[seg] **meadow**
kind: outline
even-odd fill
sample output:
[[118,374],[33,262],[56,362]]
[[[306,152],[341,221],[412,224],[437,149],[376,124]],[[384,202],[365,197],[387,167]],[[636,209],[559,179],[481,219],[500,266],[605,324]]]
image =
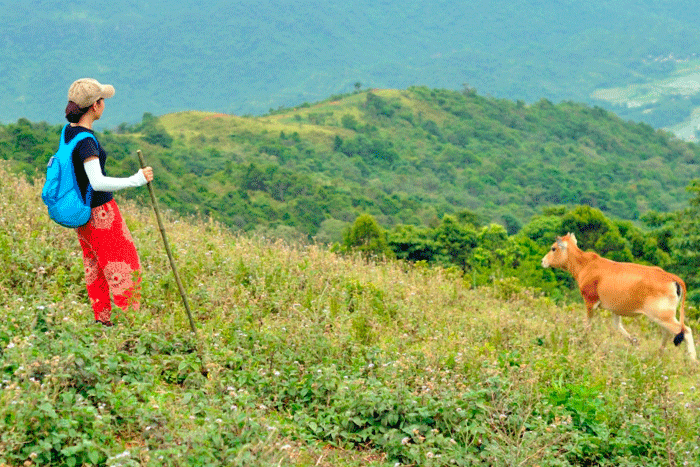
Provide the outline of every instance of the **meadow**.
[[476,289],[459,271],[334,253],[314,244],[291,244],[256,236],[238,235],[206,218],[184,218],[165,212],[165,226],[197,325],[197,334],[191,333],[150,206],[117,198],[140,253],[144,271],[143,306],[139,313],[116,314],[116,328],[95,327],[84,289],[82,262],[75,233],[50,222],[39,196],[41,181],[18,178],[0,164],[0,308],[0,466],[60,465],[157,466],[420,466],[465,465],[514,466],[661,466],[700,465],[700,403],[698,367],[689,363],[682,347],[659,351],[660,332],[644,319],[625,320],[626,328],[640,340],[635,347],[610,331],[607,312],[600,312],[587,332],[582,302],[558,303],[507,278]]

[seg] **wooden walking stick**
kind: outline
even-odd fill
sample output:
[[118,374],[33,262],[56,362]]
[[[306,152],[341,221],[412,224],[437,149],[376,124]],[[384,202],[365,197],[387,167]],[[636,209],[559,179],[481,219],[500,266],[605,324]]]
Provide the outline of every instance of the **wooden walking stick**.
[[[171,249],[166,235],[165,230],[152,184],[150,181],[147,184],[159,228],[170,264],[174,276],[184,305],[189,322],[191,330],[195,337],[195,346],[201,365],[201,374],[206,377],[208,376],[208,371],[204,362],[204,359],[198,344],[197,332],[184,288],[176,267]],[[136,150],[140,163],[142,169],[146,167],[144,159],[141,150]]]
[[[185,291],[177,270],[172,253],[165,231],[163,223],[158,206],[153,187],[151,182],[147,183],[152,203],[156,216],[160,231],[173,273],[187,314],[191,330],[196,337],[197,333]],[[142,169],[146,167],[141,150],[137,150],[140,163]]]

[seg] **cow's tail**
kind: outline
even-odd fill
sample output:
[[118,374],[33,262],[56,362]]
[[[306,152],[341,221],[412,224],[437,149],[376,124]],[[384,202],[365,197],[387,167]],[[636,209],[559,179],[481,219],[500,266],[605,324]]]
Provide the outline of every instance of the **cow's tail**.
[[679,279],[675,281],[677,294],[679,297],[681,302],[679,315],[681,328],[679,333],[675,336],[673,341],[676,346],[680,345],[684,339],[684,334],[686,330],[684,325],[685,313],[686,284],[681,280]]

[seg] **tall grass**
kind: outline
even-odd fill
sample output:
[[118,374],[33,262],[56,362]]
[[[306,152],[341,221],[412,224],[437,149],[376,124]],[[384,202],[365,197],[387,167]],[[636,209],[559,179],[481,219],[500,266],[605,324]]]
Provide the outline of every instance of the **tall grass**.
[[659,330],[642,319],[625,323],[641,344],[632,346],[608,330],[607,314],[585,332],[581,303],[560,307],[502,280],[487,288],[471,289],[458,272],[332,254],[316,246],[294,246],[270,239],[235,236],[212,221],[165,216],[166,228],[198,327],[198,340],[191,334],[150,207],[120,203],[144,265],[144,303],[140,313],[116,316],[117,328],[95,327],[84,290],[82,265],[75,233],[50,223],[39,198],[40,185],[11,177],[0,165],[0,303],[4,318],[0,323],[0,465],[294,465],[298,466],[491,465],[495,466],[638,465],[700,465],[700,399],[697,367],[689,365],[682,348],[659,352]]

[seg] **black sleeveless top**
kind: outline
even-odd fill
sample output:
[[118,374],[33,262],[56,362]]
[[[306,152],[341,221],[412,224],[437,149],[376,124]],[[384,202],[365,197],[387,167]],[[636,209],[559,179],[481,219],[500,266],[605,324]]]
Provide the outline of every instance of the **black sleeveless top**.
[[[107,154],[104,150],[101,145],[96,145],[94,140],[90,138],[86,138],[79,142],[73,152],[72,157],[76,178],[83,197],[85,196],[89,182],[87,175],[84,168],[84,161],[88,158],[94,156],[98,156],[102,172],[106,177],[105,168]],[[108,202],[113,199],[113,194],[109,192],[94,191],[92,197],[91,206],[92,208],[100,206]],[[69,143],[76,135],[82,132],[88,132],[94,135],[93,131],[85,127],[68,125],[65,132],[65,143]]]

